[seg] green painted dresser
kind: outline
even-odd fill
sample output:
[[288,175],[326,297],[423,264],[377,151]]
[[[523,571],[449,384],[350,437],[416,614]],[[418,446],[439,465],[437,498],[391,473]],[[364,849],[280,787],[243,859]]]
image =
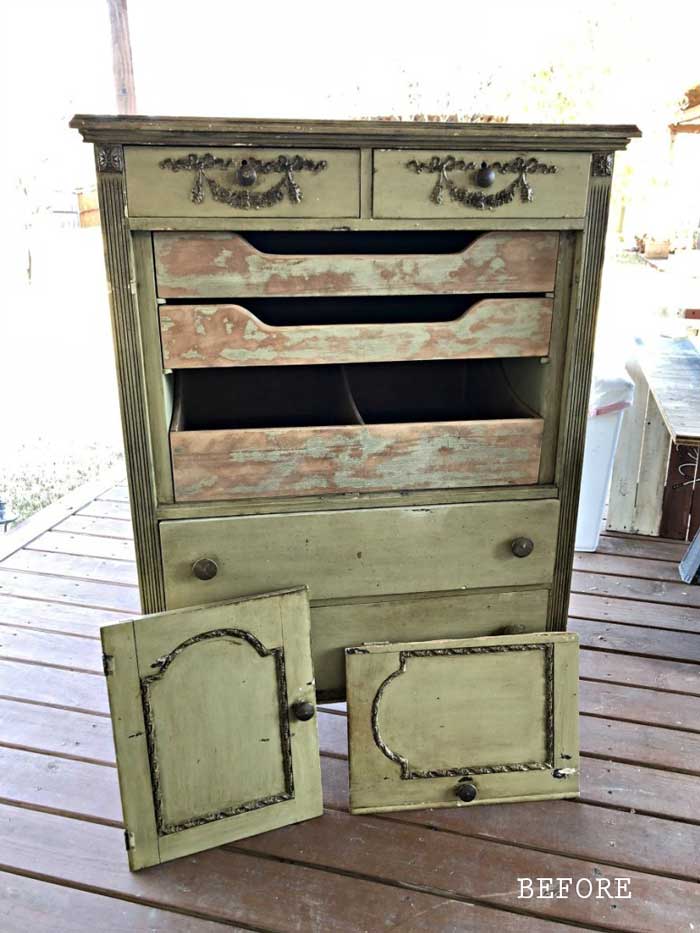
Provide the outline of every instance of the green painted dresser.
[[317,692],[322,700],[345,695],[344,648],[366,642],[398,642],[565,630],[594,332],[614,155],[639,133],[634,127],[295,121],[76,116],[72,123],[95,150],[143,612],[154,613],[306,585],[311,599],[311,642]]

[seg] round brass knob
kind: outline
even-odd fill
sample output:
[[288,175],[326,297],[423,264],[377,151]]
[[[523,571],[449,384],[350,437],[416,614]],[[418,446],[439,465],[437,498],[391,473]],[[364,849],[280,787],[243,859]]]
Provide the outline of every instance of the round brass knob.
[[315,714],[315,705],[309,701],[298,701],[292,705],[292,710],[296,719],[303,721],[307,721],[313,718]]
[[237,175],[238,182],[243,186],[251,186],[257,181],[257,172],[254,166],[250,164],[247,160],[243,160],[238,170]]
[[471,802],[477,797],[477,788],[472,784],[468,782],[460,782],[455,789],[456,796],[463,802]]
[[476,174],[476,183],[481,187],[488,187],[492,186],[495,180],[496,176],[495,170],[484,162],[482,162],[481,166]]
[[205,581],[213,579],[218,574],[218,565],[212,558],[201,558],[196,560],[192,566],[193,574],[200,580]]
[[526,537],[516,537],[511,543],[511,551],[515,557],[522,558],[529,556],[534,549],[534,542],[530,539]]

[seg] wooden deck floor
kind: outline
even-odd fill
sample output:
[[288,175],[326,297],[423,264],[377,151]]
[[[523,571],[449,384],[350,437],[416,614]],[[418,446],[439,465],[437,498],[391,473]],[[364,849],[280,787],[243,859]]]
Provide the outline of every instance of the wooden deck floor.
[[[349,816],[347,806],[346,718],[338,706],[319,713],[327,814],[322,818],[133,875],[128,872],[98,630],[107,621],[125,619],[139,611],[126,488],[117,484],[80,508],[55,512],[56,523],[0,563],[0,928],[6,933],[41,931],[213,931],[224,926],[257,931],[475,931],[489,933],[562,933],[576,929],[675,932],[700,929],[700,588],[678,583],[676,564],[684,546],[666,541],[605,536],[598,554],[577,556],[570,625],[581,637],[581,729],[583,790],[581,800],[404,813],[379,817]],[[518,899],[518,877],[631,878],[629,900]]]

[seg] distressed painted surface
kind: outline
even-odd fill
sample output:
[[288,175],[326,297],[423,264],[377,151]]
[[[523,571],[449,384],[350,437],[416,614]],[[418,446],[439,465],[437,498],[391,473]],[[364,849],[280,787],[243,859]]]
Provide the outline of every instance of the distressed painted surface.
[[[360,207],[360,154],[358,149],[252,148],[214,148],[205,144],[190,148],[129,146],[124,149],[129,217],[218,218],[291,218],[358,217]],[[208,152],[217,159],[234,159],[235,165],[226,170],[207,169],[205,175],[226,188],[240,191],[242,187],[236,177],[236,170],[243,158],[272,161],[283,155],[291,159],[298,156],[315,161],[325,160],[328,166],[322,171],[296,171],[293,176],[301,191],[301,199],[297,204],[287,196],[269,206],[247,209],[238,208],[214,199],[206,182],[203,199],[199,204],[192,201],[192,189],[196,176],[194,171],[170,171],[160,167],[160,162],[167,158],[175,160],[186,157],[193,152],[201,156]],[[280,181],[282,174],[259,172],[257,180],[245,189],[251,193],[264,193]]]
[[543,425],[541,419],[511,419],[496,421],[484,421],[289,428],[170,432],[176,501],[197,501],[391,490],[533,484],[537,482]]
[[268,325],[240,305],[181,305],[163,306],[160,311],[163,358],[165,368],[219,367],[249,365],[290,365],[411,360],[546,356],[549,348],[553,301],[545,298],[520,298],[516,299],[487,299],[479,302],[454,321],[384,324],[337,324],[276,327]]
[[[167,606],[172,609],[228,599],[234,596],[266,591],[303,581],[308,586],[311,603],[320,600],[475,589],[550,585],[553,573],[559,511],[558,499],[530,501],[483,501],[461,504],[359,509],[351,508],[328,511],[160,521],[159,528],[163,548]],[[214,558],[220,570],[212,580],[202,581],[193,576],[193,562],[205,555]],[[512,555],[511,541],[522,534],[535,542],[533,552],[523,560]]]
[[[521,800],[579,796],[578,711],[577,707],[578,647],[576,634],[531,634],[367,645],[346,651],[351,811],[362,812],[471,805]],[[467,780],[477,791],[473,802],[464,803],[455,794],[461,780]]]
[[544,292],[553,290],[559,237],[556,231],[500,231],[484,234],[460,252],[443,254],[337,255],[301,255],[269,254],[258,251],[239,234],[197,233],[154,233],[154,248],[159,296],[167,298],[209,297],[267,297],[482,293],[493,292]]
[[[373,216],[377,218],[451,218],[456,219],[482,217],[487,227],[491,218],[562,218],[581,217],[585,216],[590,167],[590,153],[488,151],[436,150],[374,150]],[[518,157],[535,157],[539,162],[557,167],[553,174],[530,173],[527,178],[532,190],[532,200],[524,200],[518,190],[512,201],[492,209],[480,209],[452,199],[445,190],[441,204],[436,204],[431,195],[439,174],[425,171],[419,174],[406,166],[409,161],[428,162],[434,156],[444,159],[449,155],[480,165],[482,161],[503,163]],[[447,176],[459,188],[491,195],[508,186],[517,176],[513,174],[497,174],[493,187],[481,188],[475,183],[475,171],[451,171]]]

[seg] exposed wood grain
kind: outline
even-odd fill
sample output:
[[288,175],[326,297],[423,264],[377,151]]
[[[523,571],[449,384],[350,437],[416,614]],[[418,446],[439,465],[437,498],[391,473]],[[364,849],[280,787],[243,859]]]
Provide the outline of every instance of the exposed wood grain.
[[[310,864],[323,864],[341,871],[369,871],[379,877],[411,885],[425,886],[521,910],[526,909],[544,917],[584,923],[591,920],[590,906],[574,894],[557,902],[542,900],[525,903],[517,898],[519,887],[511,883],[523,864],[538,877],[620,877],[625,873],[612,868],[503,845],[494,845],[484,840],[449,834],[424,833],[418,826],[334,813],[298,828],[297,834],[287,829],[242,843],[240,848],[281,858],[300,859]],[[675,917],[662,914],[684,905],[684,916],[690,919],[698,892],[687,882],[668,880],[668,888],[664,894],[664,880],[631,872],[633,897],[613,908],[611,903],[598,902],[594,919],[607,930],[678,930]],[[469,871],[455,870],[460,865],[469,865]],[[342,846],[333,843],[332,838],[345,840]]]
[[660,414],[674,443],[682,445],[695,446],[700,442],[700,418],[696,401],[697,390],[700,385],[700,354],[690,341],[661,338],[657,344],[652,346],[648,355],[642,362],[643,369]]
[[587,758],[585,762],[585,772],[582,776],[581,799],[657,816],[690,821],[697,823],[700,810],[700,783],[695,776],[643,767],[635,765]]
[[643,536],[606,533],[601,536],[596,554],[610,554],[622,557],[631,557],[677,562],[682,558],[685,548],[682,543]]
[[668,431],[651,390],[648,397],[640,459],[639,476],[636,493],[633,526],[628,530],[647,535],[659,535],[664,489],[671,446]]
[[[515,806],[497,806],[474,808],[467,813],[447,809],[409,812],[393,815],[389,818],[465,835],[473,835],[535,849],[628,867],[661,875],[667,874],[698,880],[697,847],[700,843],[700,826],[574,801],[551,801],[546,803],[522,803]],[[339,771],[343,762],[328,760],[327,771],[332,764]]]
[[116,933],[130,933],[147,930],[152,933],[243,933],[243,929],[130,902],[57,884],[52,884],[15,874],[3,873],[0,877],[0,888],[3,892],[4,910],[3,933],[24,933],[28,930],[55,930],[61,933],[84,933],[88,930]]
[[[322,933],[330,928],[336,933],[355,933],[359,930],[409,929],[418,933],[434,933],[437,915],[445,929],[478,929],[480,933],[547,933],[551,927],[519,915],[358,878],[250,856],[226,848],[180,859],[153,872],[131,873],[125,865],[122,830],[4,805],[0,809],[0,859],[3,865],[24,873],[79,886],[85,889],[125,897],[135,902],[193,912],[202,917],[290,933]],[[570,926],[551,925],[552,933],[575,933]]]
[[[548,356],[553,300],[546,298],[514,298],[510,299],[486,299],[478,302],[453,321],[377,324],[327,324],[278,327],[267,325],[241,305],[165,305],[160,308],[163,367],[174,369],[210,367],[275,365],[311,365],[321,364]],[[90,509],[102,510],[108,503],[94,503]]]
[[[607,574],[594,574],[583,572],[574,572],[572,579],[572,589],[577,592],[581,592],[593,595],[643,601],[665,605],[700,608],[700,587],[694,587],[684,583],[679,578],[678,583],[653,580],[647,580],[631,577],[620,577]],[[660,606],[658,612],[665,611]]]
[[570,630],[579,633],[582,646],[609,651],[616,651],[675,660],[695,661],[698,665],[698,684],[700,688],[700,633],[667,631],[661,634],[657,630],[632,626],[625,626],[582,619],[571,619]]
[[547,292],[553,289],[559,236],[553,232],[499,232],[486,233],[458,253],[375,255],[291,255],[262,253],[237,234],[187,233],[163,233],[154,235],[154,249],[159,296],[167,298],[197,298],[269,296],[318,296],[434,294],[475,294],[487,292]]
[[593,595],[585,593],[572,593],[570,605],[570,617],[592,619],[619,623],[623,625],[635,625],[700,633],[700,609],[692,607],[686,608],[682,606],[660,606],[656,603]]
[[692,733],[583,715],[580,719],[581,752],[587,755],[668,770],[681,771],[691,774],[700,775],[700,734]]
[[107,692],[103,674],[90,674],[0,659],[0,693],[1,697],[32,703],[45,704],[83,712],[109,715]]
[[[654,690],[700,695],[700,688],[697,665],[622,654],[615,654],[598,651],[582,650],[580,656],[580,673],[583,678],[624,685],[644,687]],[[648,702],[650,706],[654,705],[656,699],[650,696]]]
[[680,729],[700,733],[700,697],[683,694],[652,692],[646,689],[583,680],[580,684],[580,707],[582,711],[606,717]]
[[117,108],[118,114],[135,114],[137,110],[131,47],[127,7],[127,0],[108,0],[111,37],[113,74]]
[[115,766],[115,755],[110,718],[106,715],[97,715],[2,699],[0,703],[0,743],[7,746],[62,757]]
[[119,518],[127,521],[131,521],[130,507],[128,502],[113,502],[97,499],[79,510],[77,514],[105,518]]
[[636,531],[636,506],[637,490],[649,392],[647,383],[638,360],[632,360],[627,363],[627,370],[635,384],[633,404],[624,411],[618,443],[614,458],[610,490],[607,520],[606,524],[608,529],[620,531]]
[[73,604],[139,613],[140,609],[139,590],[134,586],[98,583],[34,573],[0,569],[0,594],[46,599]]
[[43,551],[36,549],[23,549],[5,560],[2,565],[2,569],[40,573],[58,577],[66,577],[110,583],[137,585],[136,565],[132,562],[125,560],[114,560],[107,558],[76,556],[50,551]]
[[[640,869],[694,877],[697,873],[695,844],[700,844],[700,830],[690,826],[681,826],[584,805],[575,807],[553,802],[546,806],[550,819],[541,820],[543,809],[535,804],[524,804],[517,807],[490,807],[447,815],[449,811],[415,811],[397,814],[397,819],[445,829],[467,835],[479,835],[530,847],[542,848],[561,853],[625,864]],[[0,723],[4,743],[42,750],[46,753],[114,764],[114,755],[109,718],[0,701]],[[584,717],[581,737],[599,751],[614,735],[617,748],[621,737],[629,754],[638,755],[641,748],[657,750],[661,755],[670,750],[667,736],[677,737],[681,749],[691,754],[697,737],[665,730],[653,729]],[[319,717],[322,747],[326,754],[342,751],[345,740],[345,716],[321,713]],[[337,760],[325,759],[323,765],[326,783],[337,784]]]
[[669,582],[680,582],[678,566],[678,561],[669,561],[657,559],[640,558],[602,553],[577,553],[574,558],[574,569],[588,572],[637,577],[649,580],[661,580]]
[[28,660],[53,666],[98,673],[102,672],[102,659],[99,641],[93,638],[87,638],[37,631],[28,627],[16,628],[0,623],[0,657],[13,660]]
[[[414,884],[444,893],[489,902],[496,882],[498,891],[511,890],[498,882],[498,872],[549,877],[561,875],[577,877],[622,876],[626,873],[598,862],[595,873],[590,866],[571,863],[566,857],[523,849],[466,836],[436,834],[426,838],[420,826],[410,826],[410,821],[371,820],[328,812],[323,818],[243,841],[239,846],[247,852],[258,852],[305,864],[360,874],[395,883]],[[0,749],[0,759],[6,765],[10,788],[16,786],[18,768],[27,767],[34,783],[24,795],[31,806],[74,815],[101,823],[120,819],[114,769]],[[635,922],[622,920],[612,928],[626,930],[657,930],[675,928],[645,926],[642,917],[664,905],[668,910],[671,899],[689,907],[698,893],[683,881],[632,874],[632,887],[636,904]],[[551,917],[583,920],[584,899],[570,898]],[[465,863],[484,866],[481,871],[460,873],[458,877],[444,869],[445,859],[450,864]],[[550,905],[539,901],[532,904],[533,912],[547,915]],[[79,791],[78,780],[89,781],[92,790],[87,796]],[[500,892],[498,906],[523,907],[503,900]],[[330,842],[330,837],[344,839],[342,847]],[[115,862],[111,872],[117,871],[122,862]],[[281,850],[276,847],[291,845],[296,848]],[[638,778],[649,772],[639,768]],[[412,872],[423,873],[420,882]],[[376,838],[383,839],[378,852]],[[405,857],[407,850],[413,854],[411,860]],[[607,773],[604,765],[600,773]]]
[[119,519],[97,518],[86,516],[72,515],[54,527],[53,531],[75,533],[129,540],[133,540],[133,531],[130,523]]
[[70,554],[78,556],[83,556],[132,561],[136,558],[132,539],[120,539],[112,537],[103,538],[92,534],[74,534],[59,530],[46,532],[27,545],[26,549],[32,550],[49,551],[59,554]]
[[195,501],[381,491],[397,489],[454,488],[500,485],[525,485],[537,482],[539,467],[543,422],[535,418],[486,421],[361,425],[303,428],[281,428],[170,432],[176,500]]
[[36,599],[3,595],[0,599],[0,617],[5,624],[32,628],[52,630],[80,635],[99,637],[99,627],[111,621],[122,621],[125,617],[125,613],[56,602],[49,602]]

